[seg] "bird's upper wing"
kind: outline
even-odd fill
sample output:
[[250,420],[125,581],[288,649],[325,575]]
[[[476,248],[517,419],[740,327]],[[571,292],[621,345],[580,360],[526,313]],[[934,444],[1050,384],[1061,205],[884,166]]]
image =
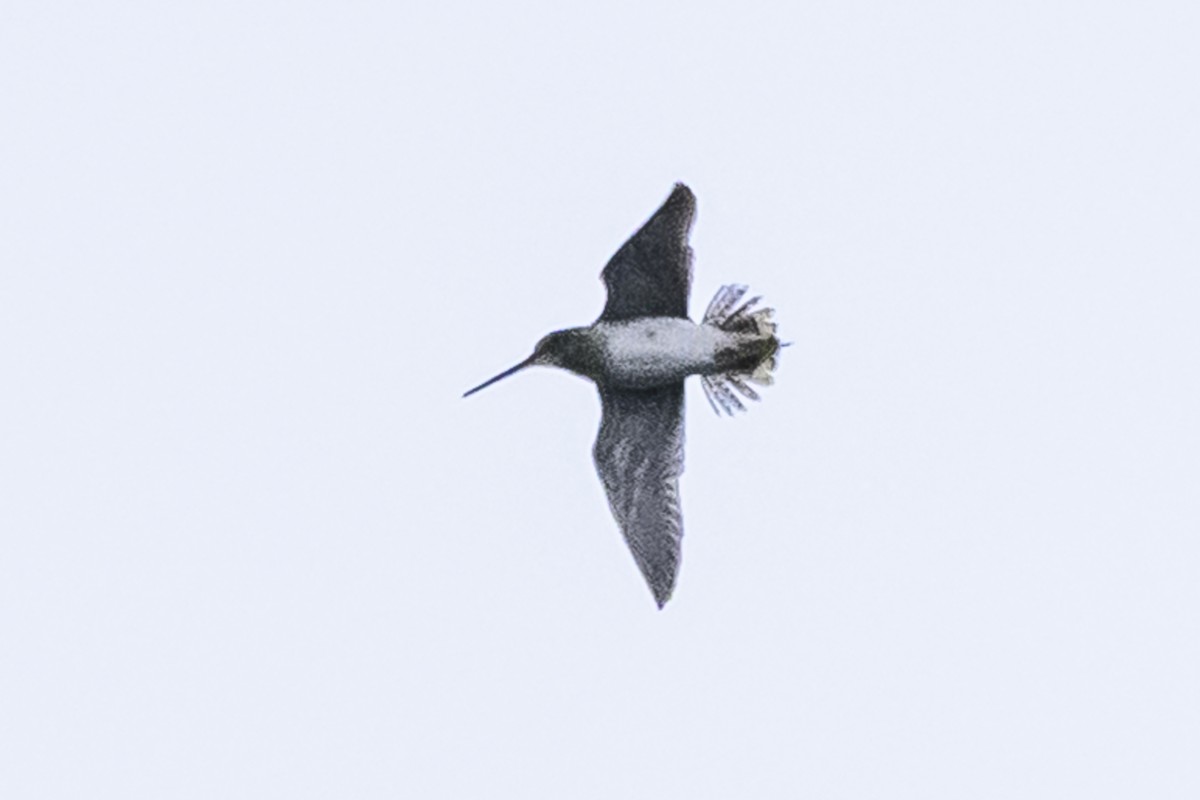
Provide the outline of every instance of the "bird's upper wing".
[[602,276],[607,288],[608,298],[600,321],[613,321],[648,316],[687,317],[692,267],[692,250],[687,242],[695,211],[695,197],[687,186],[679,182],[662,206],[613,256],[603,270]]
[[684,429],[683,425],[684,385],[680,383],[647,390],[628,390],[600,389],[603,413],[594,453],[598,473],[605,488],[612,512],[660,608],[666,603],[672,593],[680,561],[682,525],[678,480],[683,471]]

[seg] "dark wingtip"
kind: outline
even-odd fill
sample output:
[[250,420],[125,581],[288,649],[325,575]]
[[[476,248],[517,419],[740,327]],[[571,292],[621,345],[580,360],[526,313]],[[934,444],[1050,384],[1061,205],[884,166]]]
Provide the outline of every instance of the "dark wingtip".
[[679,195],[687,198],[694,202],[695,198],[694,192],[690,188],[690,187],[681,181],[677,181],[674,185],[672,196]]

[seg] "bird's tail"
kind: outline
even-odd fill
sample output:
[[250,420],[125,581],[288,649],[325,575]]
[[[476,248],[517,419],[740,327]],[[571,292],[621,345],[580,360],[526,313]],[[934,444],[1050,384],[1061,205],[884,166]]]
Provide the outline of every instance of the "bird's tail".
[[707,399],[718,416],[723,411],[732,416],[734,412],[747,410],[737,395],[756,401],[761,397],[749,384],[768,386],[773,383],[773,373],[778,365],[778,353],[782,345],[776,335],[777,324],[771,320],[774,312],[772,308],[754,309],[762,297],[756,296],[738,305],[749,288],[743,285],[727,285],[720,288],[705,311],[702,322],[728,332],[747,334],[755,338],[751,345],[760,354],[751,363],[749,369],[742,368],[700,377]]

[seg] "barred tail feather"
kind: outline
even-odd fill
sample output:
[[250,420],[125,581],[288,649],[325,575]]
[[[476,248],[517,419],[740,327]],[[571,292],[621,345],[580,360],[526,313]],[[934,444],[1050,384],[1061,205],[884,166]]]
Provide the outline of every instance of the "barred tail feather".
[[729,312],[745,293],[749,287],[742,285],[727,285],[721,287],[713,298],[706,310],[702,321],[707,324],[716,324],[716,320],[722,320],[729,316]]
[[760,401],[760,395],[748,383],[769,387],[773,382],[773,373],[778,365],[778,355],[781,345],[776,337],[777,325],[772,319],[774,311],[770,308],[754,309],[762,298],[756,296],[737,306],[749,288],[742,285],[722,286],[706,309],[702,322],[727,331],[770,339],[775,344],[769,353],[749,372],[732,372],[701,376],[701,384],[710,405],[717,414],[725,413],[731,416],[737,411],[745,411],[746,407],[739,398],[739,394],[751,401]]

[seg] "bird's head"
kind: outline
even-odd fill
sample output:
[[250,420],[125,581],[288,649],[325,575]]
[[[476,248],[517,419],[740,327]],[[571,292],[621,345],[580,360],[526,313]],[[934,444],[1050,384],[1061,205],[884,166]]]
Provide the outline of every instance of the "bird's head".
[[523,361],[466,392],[463,396],[467,397],[527,367],[537,365],[554,366],[567,369],[582,375],[594,375],[598,357],[597,349],[588,336],[586,328],[574,328],[553,332],[542,338],[535,347],[533,354]]

